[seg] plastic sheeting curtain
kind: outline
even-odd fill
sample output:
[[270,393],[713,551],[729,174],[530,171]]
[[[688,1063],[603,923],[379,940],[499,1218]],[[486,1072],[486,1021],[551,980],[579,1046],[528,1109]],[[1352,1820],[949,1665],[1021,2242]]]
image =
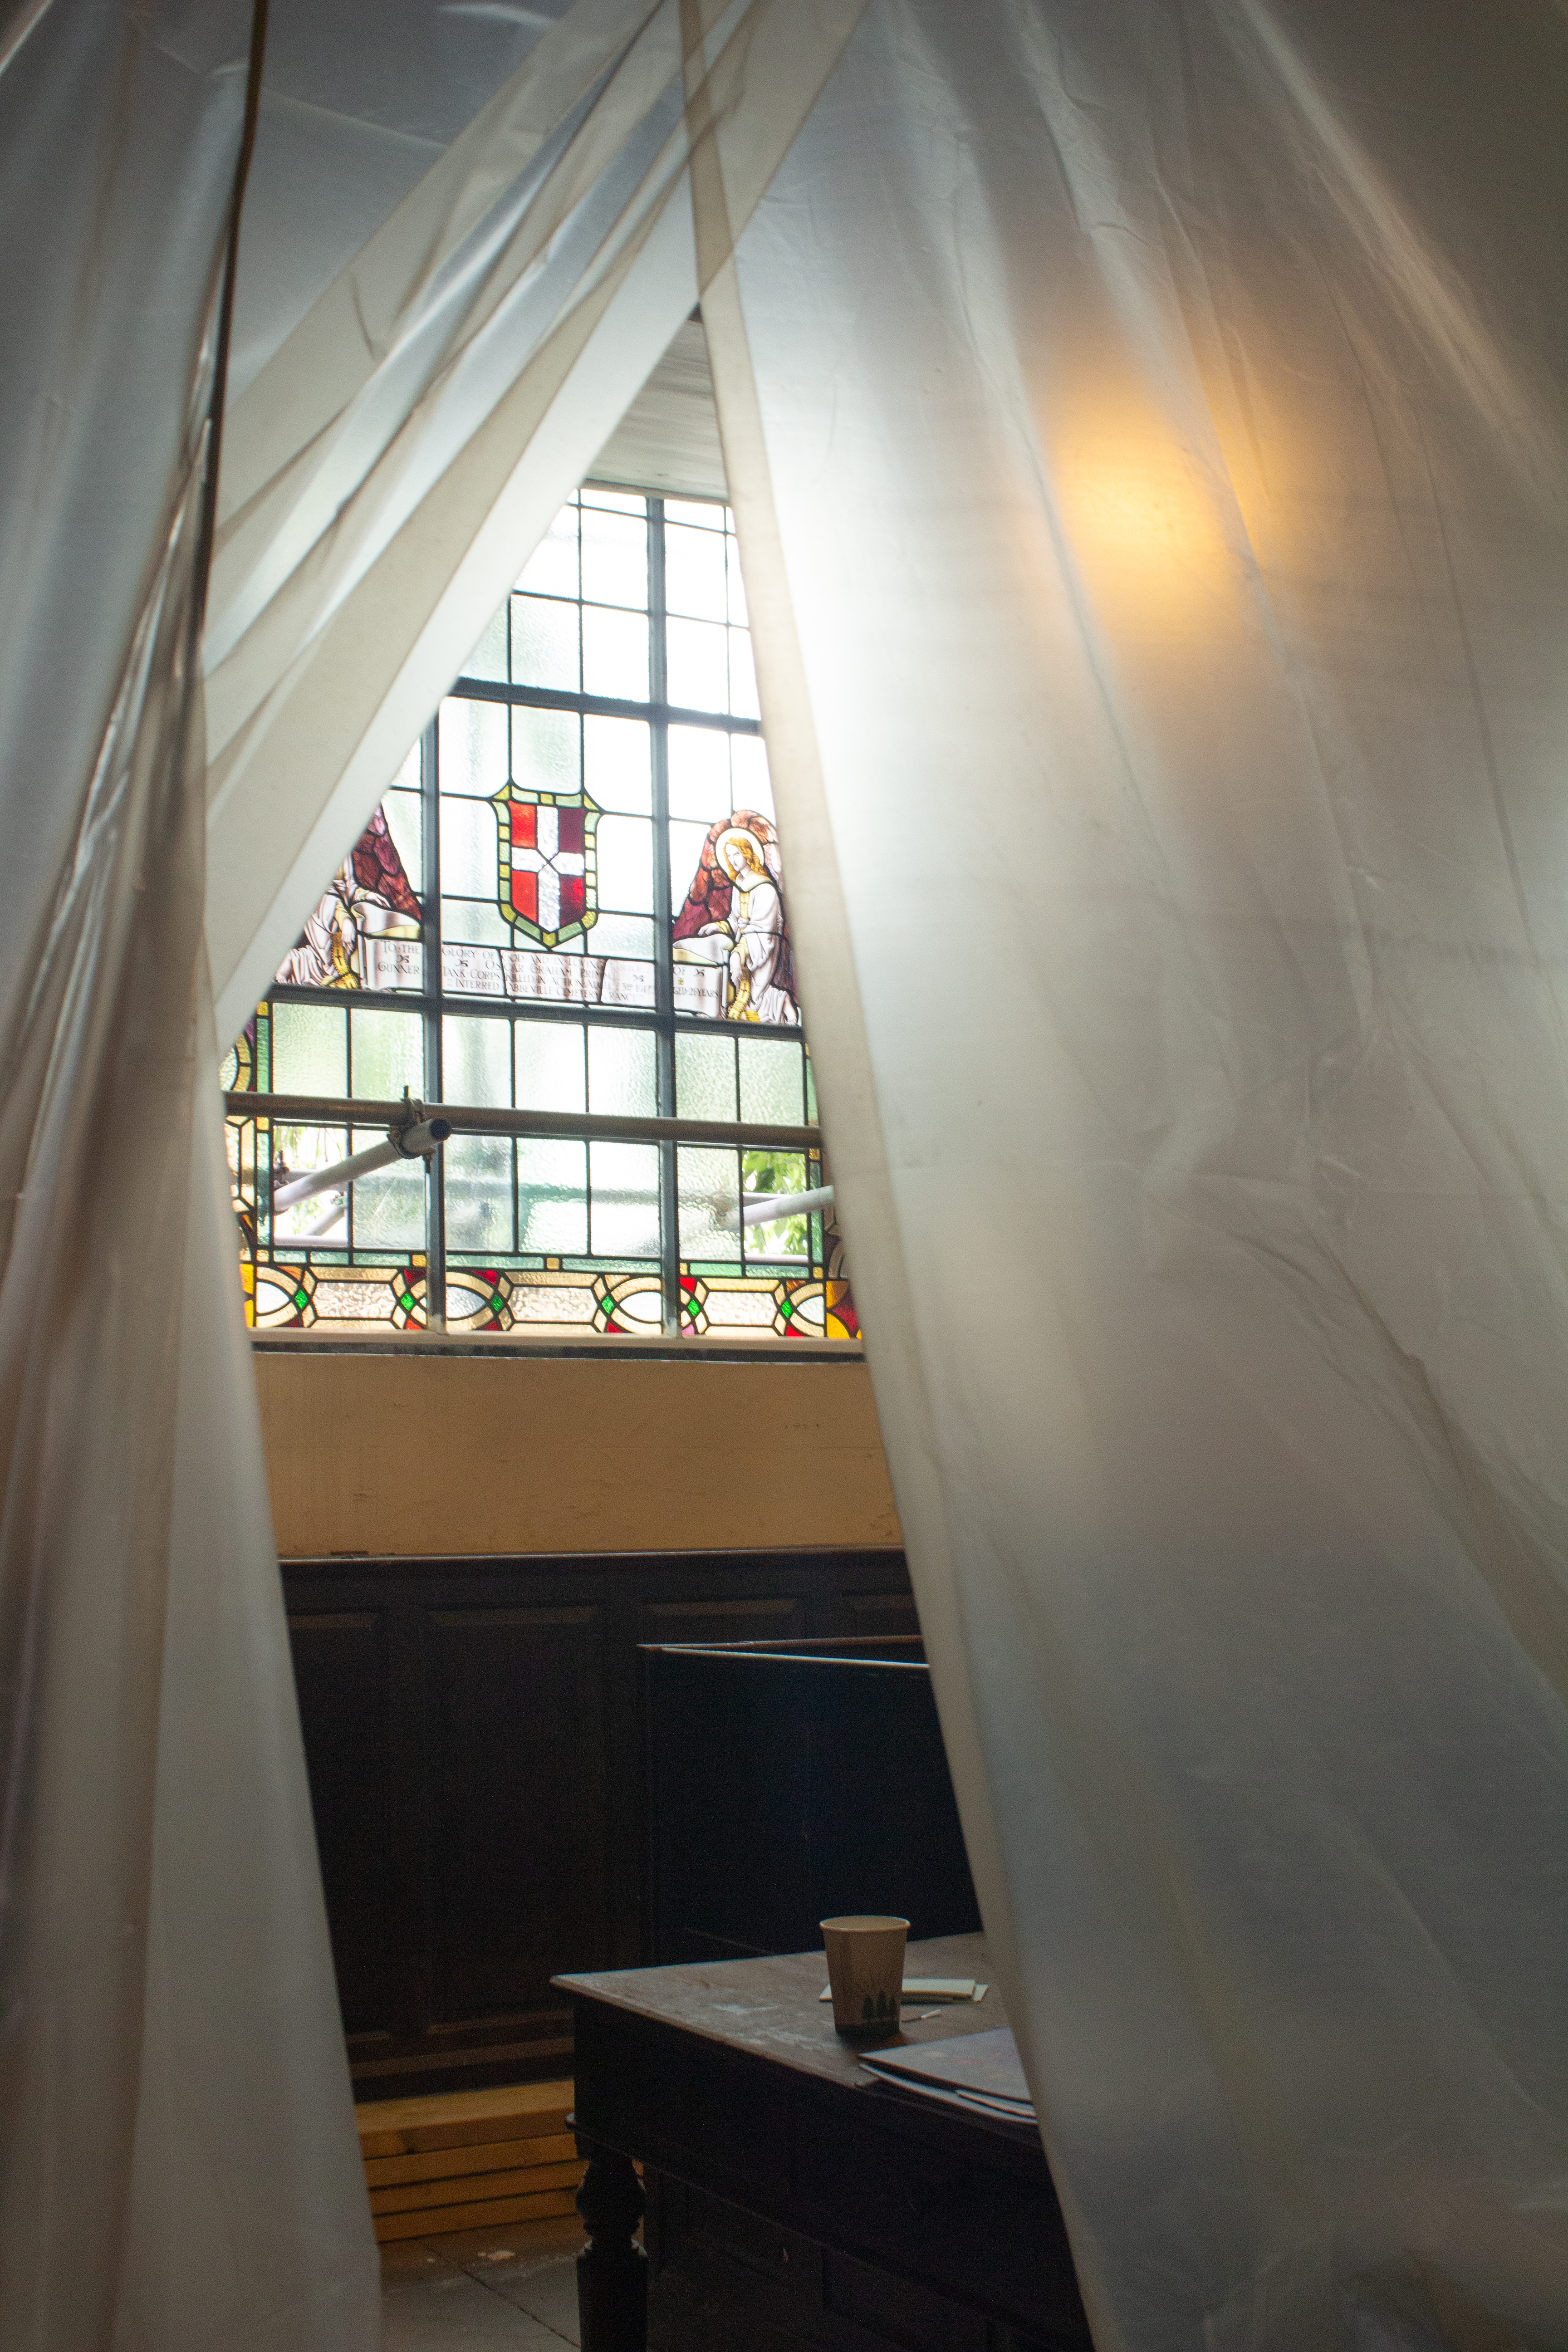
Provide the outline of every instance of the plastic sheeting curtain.
[[203,758],[194,606],[212,363],[211,328],[246,97],[248,6],[41,0],[0,27],[0,2343],[16,2352],[360,2352],[380,2340],[376,2273],[322,1913],[249,1368],[239,1316],[203,937]]
[[[721,159],[738,229],[835,65],[865,0],[577,0],[270,353],[231,404],[226,425],[220,531],[205,631],[210,810],[208,916],[222,1034],[237,1033],[323,887],[548,525],[632,400],[701,292],[687,184],[693,157]],[[258,231],[246,243],[243,267],[283,306],[289,260]]]
[[[1563,289],[1568,23],[1542,0],[1405,9],[1329,0],[878,0],[705,305],[823,1108],[897,1495],[984,1911],[1018,2024],[1099,2343],[1136,2352],[1494,2352],[1568,2344],[1568,305]],[[700,234],[725,236],[721,177],[700,184]]]
[[[267,359],[235,404],[210,646],[212,936],[235,1028],[490,611],[695,294],[702,292],[741,523],[825,1114],[964,1821],[1101,2341],[1150,2352],[1559,2347],[1565,2340],[1563,334],[1551,240],[1563,216],[1561,12],[1439,0],[1420,14],[1317,0],[581,0]],[[211,1053],[190,950],[187,770],[161,755],[189,720],[171,649],[211,251],[235,99],[221,35],[139,11],[162,135],[129,149],[97,134],[140,86],[103,50],[77,102],[39,110],[16,72],[65,71],[59,0],[0,79],[28,299],[22,378],[71,386],[91,309],[49,310],[94,234],[125,237],[104,283],[181,289],[162,310],[143,291],[115,323],[114,402],[41,451],[10,435],[5,498],[58,569],[32,574],[4,652],[5,1183],[15,1234],[1,1295],[9,1723],[7,2234],[0,2247],[33,2342],[363,2341],[353,2162],[211,1150]],[[207,2155],[243,2108],[266,2192],[241,2212]],[[60,152],[85,187],[135,166],[148,203],[49,208]],[[204,2335],[182,2332],[172,2282],[211,2290]],[[47,2177],[36,2152],[81,2145],[79,2177]]]

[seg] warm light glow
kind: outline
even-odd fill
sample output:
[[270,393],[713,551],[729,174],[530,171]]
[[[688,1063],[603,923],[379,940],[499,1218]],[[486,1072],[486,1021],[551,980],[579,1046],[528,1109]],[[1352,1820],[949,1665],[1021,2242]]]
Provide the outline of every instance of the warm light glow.
[[1093,598],[1119,621],[1175,629],[1209,598],[1228,572],[1227,551],[1213,484],[1163,421],[1130,399],[1102,410],[1058,443],[1058,477],[1070,550]]

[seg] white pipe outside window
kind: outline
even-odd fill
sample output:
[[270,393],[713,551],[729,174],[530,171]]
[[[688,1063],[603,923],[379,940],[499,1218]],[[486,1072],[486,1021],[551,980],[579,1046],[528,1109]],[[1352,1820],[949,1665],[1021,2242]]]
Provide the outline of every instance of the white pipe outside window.
[[387,1140],[326,1168],[294,1179],[273,1192],[271,1204],[275,1213],[321,1192],[346,1187],[361,1177],[405,1158],[428,1157],[451,1135],[451,1122],[437,1117],[389,1133]]

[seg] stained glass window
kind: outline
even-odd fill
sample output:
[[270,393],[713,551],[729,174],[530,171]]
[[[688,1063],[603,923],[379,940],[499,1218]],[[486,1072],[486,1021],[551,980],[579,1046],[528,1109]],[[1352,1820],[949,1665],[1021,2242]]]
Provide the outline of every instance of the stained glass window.
[[[858,1328],[819,1144],[733,525],[725,507],[586,487],[564,508],[314,912],[228,1064],[230,1156],[243,1241],[247,1315],[258,1327],[421,1328],[496,1331],[855,1339]],[[436,1160],[406,1160],[324,1188],[309,1181],[385,1138],[386,1108],[405,1097],[445,1109],[456,1130]]]

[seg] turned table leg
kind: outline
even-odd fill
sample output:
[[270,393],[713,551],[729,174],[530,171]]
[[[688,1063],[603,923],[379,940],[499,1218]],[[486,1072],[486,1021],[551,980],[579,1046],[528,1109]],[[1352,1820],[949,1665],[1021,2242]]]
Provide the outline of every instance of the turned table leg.
[[630,2158],[578,2136],[578,2153],[587,2159],[587,2169],[574,2201],[590,2242],[577,2258],[577,2285],[582,2352],[646,2352],[647,2260],[634,2236],[644,2210],[644,2192]]

